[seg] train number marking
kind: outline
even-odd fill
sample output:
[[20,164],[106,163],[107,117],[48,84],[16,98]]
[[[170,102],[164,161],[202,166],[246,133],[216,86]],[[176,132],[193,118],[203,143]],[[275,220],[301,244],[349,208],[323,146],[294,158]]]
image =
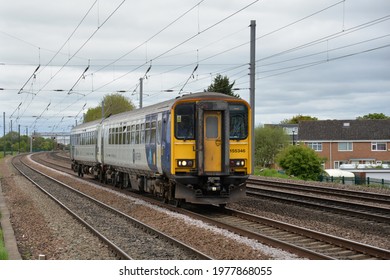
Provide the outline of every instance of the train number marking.
[[240,149],[232,148],[231,150],[230,148],[230,153],[246,153],[246,149]]

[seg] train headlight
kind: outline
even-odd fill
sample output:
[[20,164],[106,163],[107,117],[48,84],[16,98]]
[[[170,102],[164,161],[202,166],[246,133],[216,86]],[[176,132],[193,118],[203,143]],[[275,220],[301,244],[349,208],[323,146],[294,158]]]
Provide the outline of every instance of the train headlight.
[[194,162],[193,160],[181,159],[179,160],[177,160],[177,165],[180,167],[193,167]]
[[245,160],[243,159],[234,159],[230,160],[230,166],[233,167],[244,167],[245,165]]

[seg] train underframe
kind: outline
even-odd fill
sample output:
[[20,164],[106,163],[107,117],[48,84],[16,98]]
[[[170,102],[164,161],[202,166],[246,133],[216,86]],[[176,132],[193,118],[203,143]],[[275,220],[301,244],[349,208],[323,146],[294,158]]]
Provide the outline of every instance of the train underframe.
[[92,175],[101,182],[123,189],[129,189],[152,194],[163,199],[167,203],[172,202],[179,206],[185,202],[196,204],[212,204],[224,206],[228,203],[239,201],[245,197],[247,175],[210,176],[179,175],[168,177],[162,174],[147,172],[140,170],[129,170],[122,168],[117,168],[109,166],[94,165],[87,163],[72,162],[72,169],[81,177],[85,174]]

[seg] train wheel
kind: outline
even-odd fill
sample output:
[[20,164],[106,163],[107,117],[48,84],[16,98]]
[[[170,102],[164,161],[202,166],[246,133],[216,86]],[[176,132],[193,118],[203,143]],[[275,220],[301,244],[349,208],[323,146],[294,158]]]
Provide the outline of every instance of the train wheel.
[[103,183],[104,181],[104,174],[103,170],[100,170],[99,173],[99,179],[100,183]]
[[182,205],[184,201],[184,199],[176,199],[175,202],[175,207],[180,208]]
[[80,163],[78,166],[78,170],[77,168],[78,172],[78,177],[82,177],[83,175],[82,171],[83,167]]

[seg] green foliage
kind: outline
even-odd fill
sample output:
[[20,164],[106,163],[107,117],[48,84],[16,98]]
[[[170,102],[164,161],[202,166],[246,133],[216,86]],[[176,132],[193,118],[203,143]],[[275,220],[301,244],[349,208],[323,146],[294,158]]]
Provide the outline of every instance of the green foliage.
[[[19,151],[19,136],[17,132],[10,132],[4,136],[0,138],[0,153],[3,157],[4,146],[5,144],[5,149],[7,154],[12,154],[10,153]],[[53,139],[34,136],[32,145],[33,151],[49,151],[54,149],[56,143]],[[20,151],[21,153],[30,151],[30,137],[21,134],[20,139]]]
[[207,91],[210,92],[216,92],[225,94],[230,95],[236,97],[241,97],[239,95],[234,93],[233,88],[233,87],[235,83],[236,82],[230,83],[228,76],[223,76],[219,74],[214,78],[214,79],[213,83],[207,88]]
[[281,124],[297,124],[301,121],[309,121],[307,120],[317,121],[318,119],[319,118],[309,116],[305,116],[300,114],[295,116],[290,119],[286,119],[282,121],[281,120]]
[[314,150],[303,145],[295,146],[289,146],[282,151],[277,157],[277,161],[280,167],[284,169],[287,175],[295,176],[300,178],[304,180],[317,180],[323,171],[322,166],[323,159],[318,156]]
[[276,155],[289,143],[289,137],[282,128],[278,127],[264,126],[266,127],[257,127],[255,130],[255,166],[268,167],[274,164]]
[[84,123],[102,118],[102,109],[101,104],[104,103],[104,118],[112,114],[116,114],[128,111],[135,109],[135,105],[128,99],[122,95],[118,93],[114,93],[110,94],[104,96],[99,106],[93,108],[89,108],[87,112],[84,116]]
[[390,119],[390,117],[385,115],[386,114],[380,113],[371,113],[369,114],[355,118],[358,120],[373,120],[386,119]]
[[284,172],[278,172],[278,171],[274,169],[270,169],[267,168],[263,169],[255,169],[254,175],[267,177],[278,178],[287,179],[291,179],[290,176],[286,175]]
[[3,238],[3,233],[0,227],[0,260],[7,260],[8,258],[8,254],[5,248],[5,246]]

